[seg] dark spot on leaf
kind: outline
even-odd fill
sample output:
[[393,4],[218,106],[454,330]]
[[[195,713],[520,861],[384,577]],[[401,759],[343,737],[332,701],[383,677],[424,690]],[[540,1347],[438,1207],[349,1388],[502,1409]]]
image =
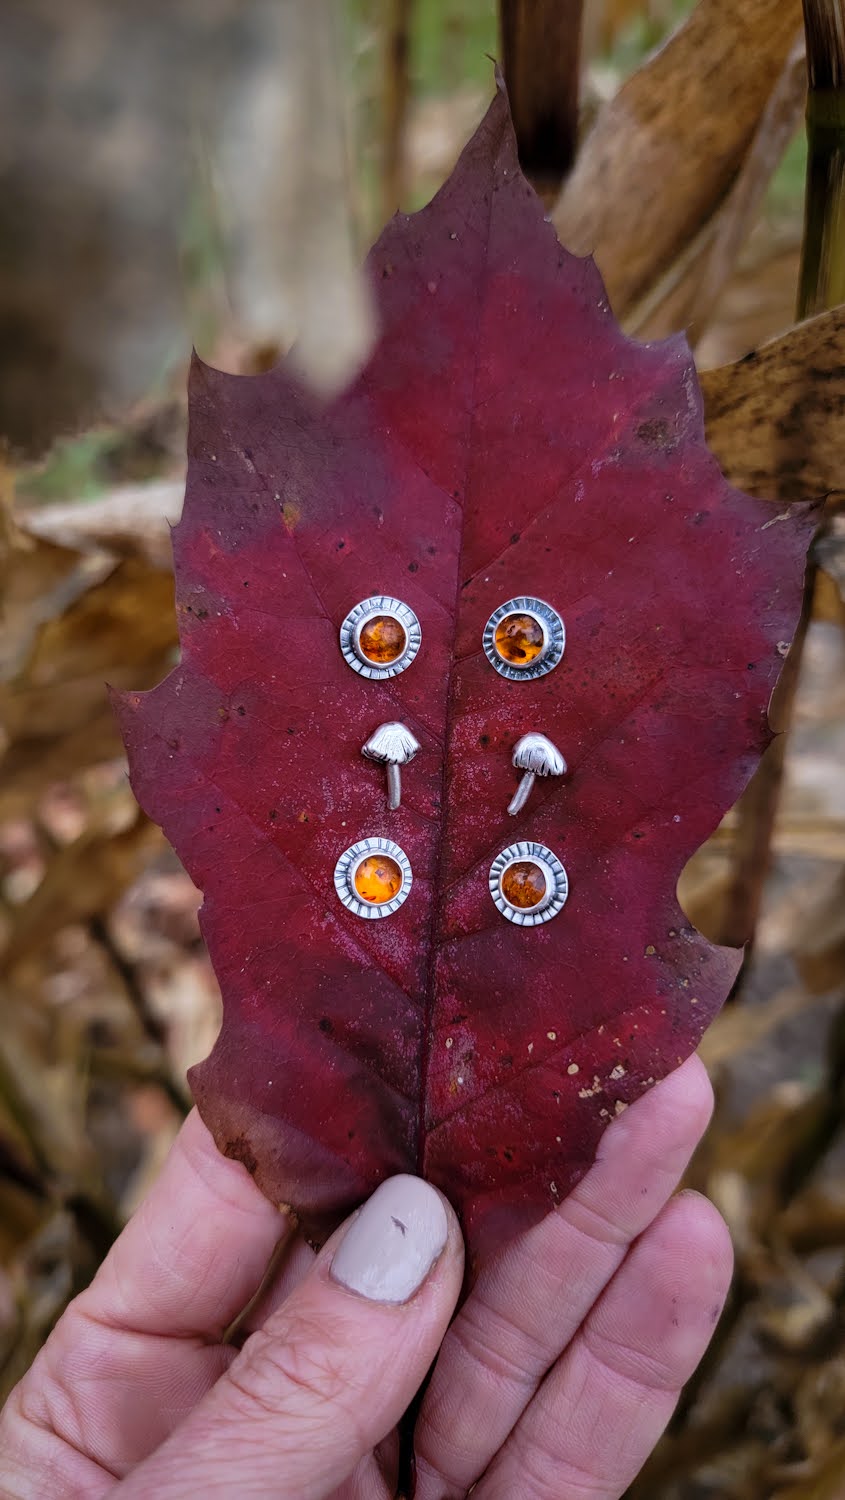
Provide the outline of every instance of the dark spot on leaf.
[[519,542],[520,538],[520,532],[516,532],[511,535],[510,540],[510,544],[513,545]]
[[221,807],[217,806],[216,808],[215,806],[215,812],[218,814],[222,813],[221,812]]
[[636,429],[636,436],[645,444],[664,451],[674,446],[670,423],[664,418],[654,418],[640,424]]
[[249,581],[244,579],[243,583],[243,587],[248,587],[249,585]]
[[408,564],[408,571],[411,573],[416,573],[419,569],[419,562],[413,561]]
[[509,1162],[513,1161],[513,1153],[509,1148],[505,1148],[502,1153],[505,1160]]
[[509,1053],[502,1056],[502,1062],[503,1066],[512,1066],[514,1061],[513,1054]]
[[223,1147],[223,1154],[233,1160],[240,1162],[252,1176],[256,1173],[258,1163],[253,1151],[245,1137],[241,1135],[225,1143]]
[[319,1020],[318,1025],[321,1032],[325,1034],[331,1034],[333,1031],[333,1024],[329,1018],[324,1016]]
[[450,1025],[459,1025],[466,1021],[467,1017],[465,1013],[458,1013],[451,1018]]
[[208,610],[204,608],[196,609],[196,618],[199,620],[205,620],[208,616]]
[[291,735],[295,734],[296,732],[295,728],[290,726],[287,728],[287,732],[290,736]]
[[347,1134],[347,1138],[351,1141],[355,1138],[356,1133],[354,1129],[350,1129]]
[[709,516],[709,511],[698,511],[693,515],[692,520],[693,524],[700,526]]
[[246,711],[244,706],[237,706],[237,712],[239,716],[245,716]]
[[346,544],[344,539],[339,539],[336,544],[336,550],[343,550]]
[[436,555],[436,547],[433,545],[429,545],[426,549],[429,555],[434,556]]
[[490,738],[488,734],[483,733],[479,737],[479,744],[483,746],[487,746],[490,742]]
[[270,810],[269,815],[269,820],[275,822],[278,816],[277,809],[274,808]]

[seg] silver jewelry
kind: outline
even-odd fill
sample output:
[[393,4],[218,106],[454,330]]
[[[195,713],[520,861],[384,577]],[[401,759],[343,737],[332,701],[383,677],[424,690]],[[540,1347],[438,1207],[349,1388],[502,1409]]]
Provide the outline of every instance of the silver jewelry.
[[393,811],[401,805],[401,765],[409,763],[420,748],[420,744],[410,730],[399,721],[385,723],[378,727],[362,748],[362,754],[366,757],[385,764],[387,768],[388,792],[388,808]]
[[490,868],[489,885],[491,896],[499,912],[510,922],[523,926],[533,926],[548,922],[560,912],[568,897],[568,878],[562,863],[546,846],[530,841],[520,841],[509,846],[498,855]]
[[521,596],[510,600],[495,610],[485,625],[482,643],[485,654],[498,673],[512,681],[537,679],[550,671],[559,663],[564,651],[566,635],[563,620],[556,610],[546,602],[529,596]]
[[415,612],[401,600],[384,595],[371,597],[358,603],[347,615],[340,628],[340,645],[345,660],[352,669],[367,678],[376,679],[391,678],[406,670],[418,653],[421,642],[421,627]]
[[334,881],[338,897],[346,908],[362,918],[375,919],[392,915],[406,900],[412,885],[412,872],[410,863],[404,851],[393,841],[379,837],[368,837],[354,844],[341,855],[335,868]]
[[514,767],[523,770],[524,774],[508,808],[508,814],[517,815],[525,805],[537,776],[558,776],[567,772],[567,764],[562,754],[547,737],[539,733],[532,732],[520,737],[514,748],[512,758]]

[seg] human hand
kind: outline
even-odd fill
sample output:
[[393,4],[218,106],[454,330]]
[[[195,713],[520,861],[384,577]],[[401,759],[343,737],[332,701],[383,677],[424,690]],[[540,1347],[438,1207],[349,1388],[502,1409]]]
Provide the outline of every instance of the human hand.
[[[462,1281],[463,1248],[455,1217],[437,1193],[415,1178],[391,1179],[332,1238],[316,1259],[238,1165],[220,1156],[196,1113],[187,1120],[157,1184],[113,1248],[91,1286],[69,1308],[0,1416],[0,1491],[6,1500],[96,1500],[112,1492],[122,1500],[226,1496],[244,1500],[385,1500],[394,1493],[398,1447],[395,1428],[442,1344],[417,1425],[418,1500],[452,1500],[472,1492],[481,1500],[618,1500],[650,1453],[713,1331],[730,1279],[731,1254],[727,1231],[713,1207],[695,1194],[670,1198],[709,1117],[712,1097],[704,1068],[694,1057],[616,1120],[604,1135],[594,1167],[560,1208],[510,1245],[484,1270],[447,1333]],[[223,1331],[254,1296],[280,1237],[287,1259],[243,1320],[248,1337],[240,1351],[222,1341]]]

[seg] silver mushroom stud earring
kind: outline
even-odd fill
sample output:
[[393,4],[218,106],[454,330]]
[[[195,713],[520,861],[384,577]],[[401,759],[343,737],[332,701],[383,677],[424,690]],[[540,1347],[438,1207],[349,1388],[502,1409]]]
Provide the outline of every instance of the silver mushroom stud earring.
[[388,807],[392,811],[399,807],[401,800],[401,766],[410,762],[420,748],[420,744],[410,730],[401,722],[395,721],[381,724],[362,747],[362,754],[368,758],[385,764],[387,768],[388,792]]
[[564,774],[567,769],[567,764],[562,754],[544,734],[530,732],[521,737],[515,745],[512,756],[513,766],[525,772],[508,808],[508,813],[516,816],[525,805],[537,776],[555,776]]

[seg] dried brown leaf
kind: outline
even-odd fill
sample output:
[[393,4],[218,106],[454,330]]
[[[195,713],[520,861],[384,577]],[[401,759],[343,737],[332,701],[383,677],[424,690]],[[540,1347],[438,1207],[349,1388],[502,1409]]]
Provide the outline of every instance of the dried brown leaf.
[[105,550],[114,555],[144,558],[156,568],[169,573],[172,567],[170,527],[179,520],[184,496],[184,479],[165,480],[147,484],[122,486],[97,499],[50,504],[29,509],[19,516],[21,527],[31,537],[38,537],[59,547],[80,551]]
[[700,0],[686,24],[624,84],[615,98],[602,109],[551,217],[563,243],[578,253],[594,252],[617,316],[623,317],[701,229],[728,191],[750,145],[768,99],[779,78],[801,24],[801,0]]
[[820,498],[843,489],[842,455],[845,450],[845,305],[806,321],[739,362],[702,373],[708,442],[730,481],[744,491],[782,502]]
[[10,969],[42,945],[60,929],[72,923],[83,922],[111,909],[148,862],[153,851],[161,847],[160,831],[138,814],[131,825],[119,833],[88,831],[72,844],[56,852],[50,862],[44,877],[30,898],[12,911],[13,923],[7,944],[0,958],[4,968]]
[[771,178],[802,119],[806,98],[806,68],[803,36],[797,37],[782,72],[767,101],[763,114],[742,166],[724,202],[684,253],[628,318],[629,329],[640,339],[661,338],[680,328],[686,328],[691,344],[696,345],[720,294],[736,266],[740,252],[758,216]]
[[0,576],[11,581],[12,605],[4,636],[5,660],[0,662],[0,730],[4,739],[0,763],[0,816],[27,809],[49,783],[121,752],[104,685],[135,686],[140,675],[151,686],[168,666],[175,643],[172,576],[138,557],[128,557],[119,562],[105,552],[78,553],[23,534],[21,544],[0,567]]
[[822,1463],[821,1467],[799,1479],[796,1484],[777,1491],[772,1500],[841,1500],[845,1490],[845,1439],[840,1439],[835,1444]]

